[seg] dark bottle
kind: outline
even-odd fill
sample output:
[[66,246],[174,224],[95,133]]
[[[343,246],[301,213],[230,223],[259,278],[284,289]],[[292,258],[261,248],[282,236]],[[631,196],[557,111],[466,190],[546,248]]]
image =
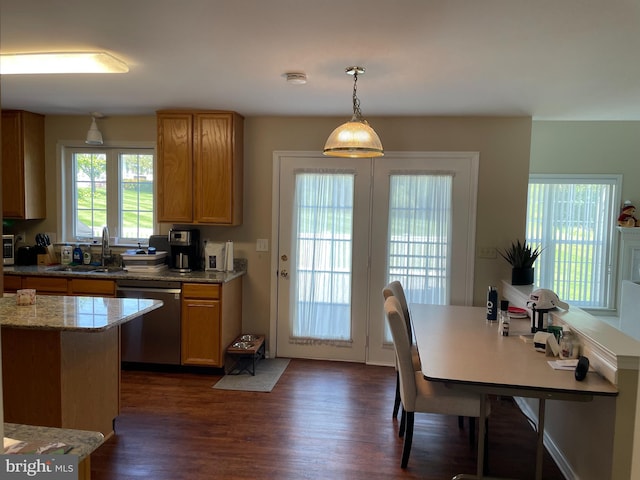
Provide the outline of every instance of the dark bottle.
[[83,253],[79,245],[76,245],[73,251],[72,257],[73,263],[78,264],[82,264],[83,260]]
[[487,303],[487,321],[497,321],[498,304],[498,294],[496,288],[492,286],[488,286]]

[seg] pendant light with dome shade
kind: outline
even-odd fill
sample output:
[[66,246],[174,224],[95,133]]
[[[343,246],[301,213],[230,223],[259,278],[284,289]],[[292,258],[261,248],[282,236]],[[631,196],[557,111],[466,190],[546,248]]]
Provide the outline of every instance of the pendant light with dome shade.
[[360,158],[379,157],[384,155],[384,151],[379,137],[375,131],[369,125],[367,121],[363,119],[360,109],[360,102],[357,96],[357,83],[358,75],[362,75],[365,71],[364,67],[355,66],[345,68],[346,73],[354,76],[353,97],[353,115],[351,120],[339,126],[331,133],[324,146],[323,154],[327,156],[355,158]]
[[92,112],[92,121],[86,137],[85,143],[89,145],[103,145],[103,138],[101,133],[97,126],[96,118],[103,118],[103,115],[97,112]]

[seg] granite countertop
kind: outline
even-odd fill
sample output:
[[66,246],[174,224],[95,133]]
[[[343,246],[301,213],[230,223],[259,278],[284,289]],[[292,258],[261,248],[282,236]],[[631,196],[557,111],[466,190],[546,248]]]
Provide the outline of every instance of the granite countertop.
[[103,331],[134,319],[145,313],[161,307],[163,302],[159,300],[145,299],[66,296],[36,295],[36,305],[18,306],[14,294],[6,294],[0,301],[0,325],[8,327],[48,330],[85,331]]
[[230,272],[212,271],[195,271],[183,273],[167,269],[161,272],[153,273],[130,272],[125,269],[114,269],[104,272],[69,271],[59,270],[61,265],[43,266],[38,265],[24,266],[3,266],[4,275],[25,275],[57,277],[120,280],[126,279],[145,280],[156,280],[205,283],[226,283],[246,274],[247,268],[246,259],[234,259],[234,271]]
[[61,442],[74,446],[68,454],[78,455],[80,461],[87,457],[104,442],[104,436],[102,433],[89,431],[35,426],[10,423],[4,423],[4,436],[21,441],[38,442],[42,441]]

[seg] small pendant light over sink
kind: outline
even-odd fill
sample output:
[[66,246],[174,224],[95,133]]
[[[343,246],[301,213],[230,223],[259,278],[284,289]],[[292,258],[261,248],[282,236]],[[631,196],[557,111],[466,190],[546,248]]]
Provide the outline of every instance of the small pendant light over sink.
[[351,120],[337,127],[330,135],[325,144],[323,154],[328,156],[358,158],[378,157],[384,155],[384,151],[380,139],[376,133],[362,117],[360,109],[360,102],[356,94],[358,75],[364,74],[365,70],[364,67],[353,66],[346,68],[346,73],[354,76],[353,97],[353,115]]
[[96,118],[101,118],[104,116],[97,112],[92,112],[92,122],[88,131],[86,138],[85,143],[89,145],[103,145],[103,139],[102,135],[97,126],[96,122]]

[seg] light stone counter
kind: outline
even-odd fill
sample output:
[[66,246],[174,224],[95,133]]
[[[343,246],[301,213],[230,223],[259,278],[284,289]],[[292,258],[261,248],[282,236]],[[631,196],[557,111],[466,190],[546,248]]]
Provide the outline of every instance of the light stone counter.
[[162,306],[162,301],[146,299],[90,297],[37,295],[36,305],[22,306],[16,306],[15,294],[6,294],[0,301],[0,324],[4,327],[39,329],[45,330],[92,331],[103,331],[124,323]]
[[77,476],[78,480],[90,480],[91,474],[90,455],[94,451],[103,443],[105,439],[103,434],[99,432],[80,430],[55,428],[9,423],[4,423],[4,429],[5,435],[10,438],[22,441],[33,442],[62,442],[74,447],[67,454],[78,456],[78,469]]
[[55,428],[9,423],[5,423],[4,428],[5,436],[16,440],[32,442],[62,442],[73,447],[68,454],[78,455],[80,461],[86,458],[103,443],[105,439],[103,434],[99,432],[80,430]]
[[89,272],[60,270],[61,265],[47,266],[32,265],[28,266],[4,266],[3,271],[4,275],[26,276],[24,275],[35,276],[96,279],[127,280],[154,280],[188,282],[225,284],[247,273],[247,259],[234,259],[234,271],[230,272],[216,271],[195,271],[183,273],[168,269],[161,272],[153,273],[130,272],[125,269],[114,268],[106,272]]

